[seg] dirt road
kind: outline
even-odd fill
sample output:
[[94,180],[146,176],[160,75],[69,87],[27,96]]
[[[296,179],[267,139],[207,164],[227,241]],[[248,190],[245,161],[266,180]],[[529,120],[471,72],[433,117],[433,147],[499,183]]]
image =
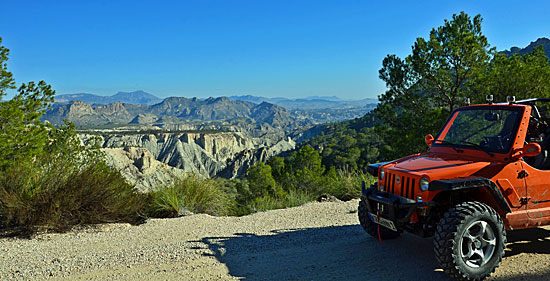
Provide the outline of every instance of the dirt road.
[[[449,280],[439,268],[432,253],[432,241],[405,234],[399,239],[380,244],[364,232],[357,223],[357,200],[341,203],[311,203],[300,207],[259,213],[243,217],[213,217],[206,215],[195,215],[174,219],[155,219],[139,226],[131,226],[124,224],[113,224],[62,234],[43,234],[29,240],[8,238],[0,239],[0,280],[34,280],[39,279],[62,280],[287,280]],[[492,276],[491,280],[550,280],[550,228],[509,232],[509,248],[501,265]]]

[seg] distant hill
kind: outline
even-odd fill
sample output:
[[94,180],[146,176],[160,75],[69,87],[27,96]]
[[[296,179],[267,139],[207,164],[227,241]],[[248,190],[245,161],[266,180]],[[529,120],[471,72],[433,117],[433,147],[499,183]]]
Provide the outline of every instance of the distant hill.
[[55,102],[62,103],[68,103],[74,101],[81,101],[90,104],[102,104],[104,105],[118,102],[122,103],[137,104],[148,104],[150,105],[158,103],[163,100],[153,95],[143,91],[139,90],[132,92],[119,92],[111,96],[103,96],[85,93],[72,94],[68,94],[55,96]]
[[228,98],[232,100],[241,101],[251,102],[259,104],[263,102],[270,101],[271,99],[269,98],[256,96],[248,95],[242,95],[240,96],[229,96]]
[[518,54],[523,55],[527,53],[529,53],[533,51],[535,47],[542,45],[544,48],[546,55],[549,59],[550,62],[550,39],[546,38],[543,37],[536,40],[536,41],[532,42],[526,47],[525,48],[513,47],[509,50],[501,51],[507,56],[511,56],[515,54]]
[[[224,97],[212,97],[205,99],[201,98],[173,97],[162,99],[143,91],[119,92],[111,96],[103,96],[86,93],[59,95],[55,97],[55,104],[42,119],[60,125],[65,118],[81,127],[89,127],[131,124],[181,124],[191,122],[233,120],[243,118],[281,128],[288,129],[296,129],[295,124],[306,125],[344,121],[360,117],[374,108],[378,102],[376,99],[346,100],[333,96],[311,96],[304,98],[292,99],[280,97],[272,98],[248,95]],[[253,126],[248,123],[247,127]]]
[[130,92],[119,92],[112,96],[113,100],[114,98],[116,102],[135,104],[154,104],[158,103],[162,101],[162,99],[155,96],[146,92],[139,90],[138,91]]
[[251,109],[257,105],[254,103],[239,101],[235,101],[231,100],[226,97],[210,98],[203,100],[196,98],[174,97],[168,97],[160,103],[150,106],[150,113],[161,116],[165,115],[170,116],[174,116],[185,119],[202,120],[206,121],[211,120],[218,120],[231,119],[245,117],[249,117]]
[[265,102],[259,104],[243,101],[234,101],[226,97],[210,98],[203,100],[197,98],[171,97],[165,99],[161,102],[153,105],[139,105],[118,102],[105,105],[96,103],[92,105],[82,101],[77,100],[66,103],[54,103],[51,109],[47,111],[41,120],[46,120],[55,125],[60,125],[66,119],[72,122],[79,127],[90,127],[110,125],[141,124],[198,124],[202,122],[216,121],[239,120],[251,124],[268,124],[274,127],[291,130],[314,123],[308,120],[300,120],[292,115],[283,107]]
[[229,99],[240,101],[246,101],[260,104],[258,103],[266,102],[278,105],[286,108],[290,110],[297,109],[307,110],[316,109],[326,109],[345,108],[364,107],[370,104],[377,104],[379,100],[369,98],[358,100],[349,100],[341,99],[335,96],[311,96],[304,98],[291,99],[279,97],[274,98],[270,98],[248,95],[241,96],[230,96]]

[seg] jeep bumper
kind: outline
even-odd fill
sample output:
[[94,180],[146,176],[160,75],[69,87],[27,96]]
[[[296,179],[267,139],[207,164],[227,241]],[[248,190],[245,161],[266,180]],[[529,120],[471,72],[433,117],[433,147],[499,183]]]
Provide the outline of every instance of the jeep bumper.
[[386,219],[393,221],[399,231],[406,230],[411,231],[414,229],[410,224],[411,217],[417,209],[426,207],[429,208],[437,205],[435,202],[418,202],[411,199],[398,196],[391,193],[378,191],[376,184],[367,189],[363,185],[362,189],[363,199],[366,203],[369,213],[376,214]]

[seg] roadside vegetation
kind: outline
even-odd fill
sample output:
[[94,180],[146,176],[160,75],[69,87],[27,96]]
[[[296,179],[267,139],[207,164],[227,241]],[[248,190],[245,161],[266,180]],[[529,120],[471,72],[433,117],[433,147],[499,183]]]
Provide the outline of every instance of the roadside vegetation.
[[175,217],[191,213],[204,213],[212,215],[245,215],[255,212],[297,206],[316,200],[322,197],[332,197],[341,200],[348,200],[359,197],[361,193],[361,181],[372,182],[374,178],[359,171],[344,171],[331,168],[326,172],[318,152],[307,145],[287,158],[276,157],[272,158],[266,163],[260,162],[250,167],[245,178],[241,179],[209,179],[196,175],[187,175],[181,178],[175,179],[173,184],[160,188],[156,191],[143,195],[147,203],[144,214],[151,217]]
[[[0,229],[15,230],[20,233],[29,233],[38,229],[63,231],[79,224],[92,224],[106,222],[124,222],[137,223],[142,220],[140,213],[143,203],[140,197],[118,172],[107,167],[98,148],[93,142],[86,145],[81,144],[80,140],[76,134],[74,125],[66,124],[58,128],[41,122],[39,118],[51,104],[55,92],[43,80],[38,83],[30,82],[19,86],[13,99],[0,102]],[[8,90],[14,90],[16,85],[12,75],[7,69],[8,49],[0,45],[0,98],[5,97]]]
[[145,196],[149,196],[146,214],[153,217],[175,217],[191,213],[203,213],[220,216],[232,215],[235,203],[228,194],[216,180],[204,178],[198,175],[189,174],[179,178],[174,179],[173,184],[163,187]]
[[[427,39],[419,37],[412,47],[412,53],[405,58],[390,54],[383,60],[380,78],[387,84],[387,91],[379,97],[380,102],[374,110],[363,117],[348,121],[322,125],[321,134],[304,143],[286,157],[275,157],[250,167],[244,179],[207,179],[194,175],[187,175],[149,194],[140,194],[116,171],[106,165],[102,153],[93,141],[82,145],[72,124],[56,127],[41,122],[39,118],[52,103],[55,92],[44,81],[22,84],[17,88],[12,74],[7,69],[8,49],[0,45],[0,230],[14,230],[26,233],[42,230],[64,231],[75,225],[111,222],[139,223],[150,217],[175,217],[191,213],[205,213],[213,215],[245,215],[254,212],[300,205],[322,197],[349,200],[360,196],[361,180],[370,183],[375,179],[365,173],[368,163],[394,159],[425,150],[424,134],[436,134],[452,110],[465,104],[466,97],[473,103],[483,103],[486,94],[493,94],[495,101],[504,101],[507,95],[515,95],[517,99],[532,97],[550,98],[550,64],[542,48],[537,48],[530,54],[509,56],[496,52],[481,31],[482,17],[459,13],[431,31]],[[15,98],[2,101],[8,91],[16,91]]]

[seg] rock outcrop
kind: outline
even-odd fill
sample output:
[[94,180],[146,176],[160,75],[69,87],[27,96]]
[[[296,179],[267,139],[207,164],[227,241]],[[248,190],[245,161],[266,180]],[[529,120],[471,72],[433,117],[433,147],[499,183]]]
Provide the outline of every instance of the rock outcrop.
[[145,148],[129,147],[123,148],[107,148],[103,149],[105,153],[107,164],[117,168],[128,182],[136,187],[139,192],[149,192],[163,186],[169,185],[175,177],[180,177],[184,175],[185,171],[171,166],[165,163],[159,161]]
[[[198,174],[208,177],[218,176],[228,178],[233,178],[242,176],[250,166],[259,161],[264,161],[282,152],[295,148],[295,142],[289,138],[273,143],[269,139],[266,143],[261,139],[247,137],[238,132],[196,133],[141,133],[103,132],[99,134],[101,138],[100,144],[108,156],[109,163],[115,167],[123,171],[123,175],[133,184],[140,185],[140,189],[149,190],[160,184],[164,183],[173,175],[179,175],[186,172]],[[85,142],[91,139],[95,135],[87,134],[80,134],[81,139]]]
[[135,117],[128,123],[133,124],[152,124],[159,120],[159,119],[156,115],[148,113],[143,113],[139,114]]
[[279,154],[282,152],[288,151],[294,149],[296,144],[290,137],[286,140],[282,140],[272,146],[264,146],[257,149],[250,149],[244,150],[237,154],[230,164],[227,165],[223,170],[218,173],[218,176],[226,178],[233,178],[238,177],[244,175],[249,167],[255,164],[260,161],[266,162],[270,158]]

